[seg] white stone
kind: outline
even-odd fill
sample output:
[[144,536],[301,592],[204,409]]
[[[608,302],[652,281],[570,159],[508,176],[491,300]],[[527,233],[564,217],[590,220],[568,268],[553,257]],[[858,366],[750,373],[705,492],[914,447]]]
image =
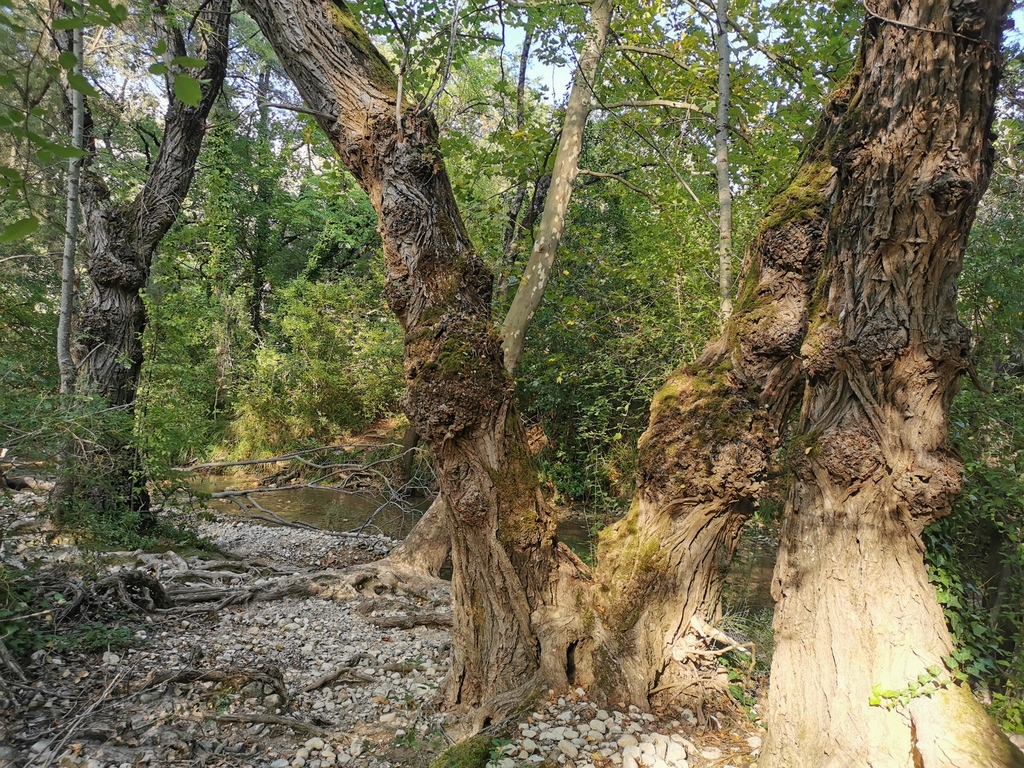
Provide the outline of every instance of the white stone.
[[305,759],[309,757],[309,750],[305,748],[301,748],[296,751],[295,757],[298,758]]
[[579,737],[579,734],[576,730],[569,728],[565,728],[562,733],[562,737],[567,740],[573,740]]
[[622,768],[639,768],[637,757],[632,755],[622,755],[621,757],[618,755],[613,755],[611,759],[614,763],[618,757],[621,760]]
[[290,764],[287,759],[282,758],[274,761],[270,764],[270,768],[288,768]]
[[[746,741],[751,750],[755,751],[760,749],[762,744],[762,740],[760,736],[752,736],[748,738],[747,737]],[[1024,737],[1019,737],[1023,743],[1024,741]]]
[[537,744],[530,738],[526,738],[521,742],[522,749],[531,754],[537,751]]
[[559,750],[567,757],[574,760],[579,754],[578,748],[569,741],[563,740],[557,744]]
[[671,739],[667,745],[665,758],[667,762],[678,767],[681,763],[685,762],[687,757],[687,753],[684,747]]
[[516,764],[516,760],[512,758],[504,758],[498,762],[498,768],[515,768]]
[[707,760],[716,760],[722,758],[722,753],[718,748],[710,747],[700,752],[702,757]]
[[656,732],[653,736],[653,742],[655,746],[658,757],[664,760],[666,757],[668,744],[670,743],[668,737]]
[[617,745],[621,748],[625,748],[631,746],[635,746],[639,743],[637,739],[633,736],[629,734],[625,734],[617,740]]
[[395,721],[398,715],[396,712],[390,712],[380,716],[380,723],[391,723]]
[[596,714],[596,719],[603,721],[607,721],[612,718],[610,718],[608,712],[604,710],[598,710]]
[[605,734],[607,731],[607,727],[605,723],[605,719],[599,718],[595,718],[589,722],[589,728],[601,734]]

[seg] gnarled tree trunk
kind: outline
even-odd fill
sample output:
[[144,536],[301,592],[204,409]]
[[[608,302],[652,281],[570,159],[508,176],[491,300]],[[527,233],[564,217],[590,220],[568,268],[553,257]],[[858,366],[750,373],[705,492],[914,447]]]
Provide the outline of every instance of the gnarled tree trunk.
[[[133,407],[143,359],[142,334],[146,320],[141,292],[148,280],[153,256],[161,239],[175,221],[191,183],[204,134],[206,119],[223,83],[226,70],[231,0],[211,0],[197,16],[202,39],[193,55],[208,61],[197,78],[203,82],[203,97],[196,107],[184,103],[168,89],[169,105],[160,150],[138,195],[126,204],[113,201],[106,181],[87,168],[82,177],[80,196],[86,244],[86,287],[78,321],[78,333],[71,350],[78,372],[78,386],[84,392],[101,397],[110,407]],[[102,483],[90,488],[97,478],[79,477],[74,480],[81,487],[73,490],[63,483],[58,494],[83,493],[99,501],[113,501],[135,511],[146,510],[148,499],[137,453],[129,444],[104,445]],[[168,57],[189,55],[180,27],[165,22],[163,6],[153,15],[167,44]],[[91,115],[86,104],[87,166],[96,150]],[[54,32],[58,50],[71,50],[71,33]]]
[[433,117],[398,99],[397,78],[341,0],[247,0],[246,6],[276,50],[284,66],[351,172],[367,193],[379,215],[387,278],[386,299],[404,329],[405,406],[409,419],[434,456],[452,548],[454,621],[452,667],[445,694],[448,705],[470,714],[470,730],[506,714],[543,687],[567,683],[567,652],[578,617],[558,606],[575,604],[574,579],[583,566],[554,536],[554,520],[541,500],[523,429],[515,410],[512,380],[504,369],[501,343],[491,318],[491,277],[470,244],[445,171]]
[[960,373],[968,367],[969,337],[956,315],[956,280],[977,204],[988,183],[992,159],[990,131],[1000,65],[999,44],[1009,4],[916,0],[870,4],[848,107],[827,150],[838,175],[824,266],[811,309],[811,329],[800,352],[807,382],[793,453],[794,478],[788,501],[773,591],[778,601],[765,766],[1003,766],[1024,764],[1024,758],[989,720],[966,686],[954,683],[944,661],[953,646],[923,562],[922,528],[949,512],[960,488],[960,461],[947,442],[947,410]]

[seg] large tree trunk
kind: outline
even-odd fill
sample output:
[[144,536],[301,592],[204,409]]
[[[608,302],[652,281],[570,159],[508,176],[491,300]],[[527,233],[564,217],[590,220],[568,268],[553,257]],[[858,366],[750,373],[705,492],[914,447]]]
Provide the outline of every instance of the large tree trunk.
[[999,46],[1009,2],[962,3],[945,0],[874,3],[866,18],[861,51],[847,110],[828,149],[839,180],[829,223],[828,249],[811,311],[812,327],[800,352],[808,384],[791,453],[794,472],[773,591],[778,601],[769,711],[770,729],[761,766],[878,766],[907,767],[1024,765],[1024,758],[989,720],[966,686],[954,683],[944,661],[953,646],[923,562],[922,528],[948,513],[960,489],[960,461],[947,442],[947,409],[960,374],[968,365],[969,335],[957,319],[955,282],[978,200],[987,186],[993,156],[989,135],[1000,68]]
[[695,675],[693,651],[699,651],[700,627],[715,622],[726,571],[745,521],[762,498],[768,496],[773,454],[780,446],[784,426],[804,387],[796,355],[807,331],[807,307],[825,248],[825,218],[835,174],[821,156],[825,138],[834,122],[835,109],[829,108],[791,186],[777,196],[743,264],[737,303],[719,339],[710,344],[698,362],[674,372],[653,399],[649,426],[640,441],[636,498],[628,514],[601,534],[598,550],[597,603],[607,633],[598,642],[596,667],[615,671],[602,687],[640,705],[664,690],[670,698]]
[[342,0],[246,0],[246,7],[267,36],[309,107],[378,212],[387,274],[386,299],[403,328],[407,415],[434,456],[452,548],[454,615],[452,666],[445,693],[447,704],[470,715],[469,729],[477,729],[491,719],[502,717],[545,686],[566,684],[567,648],[581,630],[573,634],[576,616],[557,607],[575,602],[572,577],[583,567],[568,549],[554,541],[554,521],[538,493],[536,476],[514,403],[513,383],[504,368],[501,344],[490,317],[492,278],[472,248],[458,211],[438,146],[437,128],[430,115],[399,99],[395,76]]
[[[143,360],[142,335],[146,320],[141,292],[148,281],[152,259],[159,242],[175,220],[191,183],[205,130],[205,121],[222,85],[226,70],[231,0],[211,0],[198,16],[203,38],[193,55],[208,61],[199,76],[203,84],[203,97],[196,107],[184,103],[168,88],[169,107],[160,149],[140,193],[131,201],[119,204],[113,201],[107,183],[91,170],[83,174],[80,195],[86,244],[86,288],[78,322],[78,333],[71,350],[78,370],[78,387],[86,393],[98,396],[109,406],[132,409]],[[124,505],[132,511],[144,511],[149,504],[139,455],[126,440],[113,438],[117,445],[107,445],[97,456],[94,476],[77,476],[74,488],[63,482],[59,496],[83,493],[95,500]],[[167,44],[168,57],[189,55],[183,35],[177,24],[168,24],[162,8],[153,15]],[[55,41],[59,50],[70,50],[72,35],[55,32]],[[89,136],[86,143],[90,156],[95,153],[95,137]],[[91,135],[92,121],[87,104],[85,121]]]

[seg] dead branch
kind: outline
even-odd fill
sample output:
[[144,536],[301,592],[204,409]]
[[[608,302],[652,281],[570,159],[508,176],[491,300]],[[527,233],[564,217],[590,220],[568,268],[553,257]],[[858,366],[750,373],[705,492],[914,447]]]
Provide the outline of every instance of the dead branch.
[[308,685],[302,691],[306,693],[319,689],[325,685],[339,680],[342,682],[352,684],[369,683],[374,682],[374,678],[370,676],[352,669],[347,666],[343,666],[324,675]]
[[317,726],[292,718],[267,714],[240,714],[234,715],[210,716],[215,722],[224,724],[239,723],[252,724],[256,723],[280,725],[317,736],[324,736],[327,732]]
[[441,628],[450,628],[452,624],[452,617],[450,613],[443,613],[435,612],[431,613],[407,614],[402,616],[382,617],[368,617],[368,621],[382,628],[401,629],[409,629],[419,626],[427,626]]
[[227,683],[239,689],[251,683],[258,683],[263,686],[269,686],[287,703],[291,698],[284,683],[282,673],[276,666],[269,665],[253,670],[237,667],[176,670],[157,674],[154,669],[135,689],[133,693],[139,693],[149,688],[178,683],[208,682]]

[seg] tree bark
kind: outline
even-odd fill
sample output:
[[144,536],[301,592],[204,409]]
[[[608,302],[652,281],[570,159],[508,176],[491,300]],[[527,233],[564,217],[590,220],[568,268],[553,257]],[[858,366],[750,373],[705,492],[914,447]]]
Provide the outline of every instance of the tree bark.
[[597,556],[597,609],[604,629],[595,652],[595,668],[613,671],[598,683],[618,698],[646,705],[663,690],[668,696],[696,674],[693,653],[700,644],[693,624],[714,623],[720,616],[719,603],[726,571],[744,524],[760,500],[771,495],[772,455],[780,447],[785,423],[803,391],[802,375],[796,357],[807,330],[807,307],[825,248],[825,224],[835,174],[822,156],[824,142],[839,108],[834,104],[827,111],[791,185],[776,197],[743,263],[736,307],[719,338],[711,343],[696,364],[676,370],[653,398],[649,425],[639,443],[637,494],[627,516],[601,533]]
[[[1000,64],[999,45],[1010,4],[918,0],[874,3],[868,10],[848,106],[828,147],[828,158],[837,170],[837,186],[828,225],[828,246],[810,312],[812,327],[799,353],[807,384],[791,453],[793,472],[773,590],[778,601],[768,731],[761,766],[1018,766],[1024,759],[985,714],[966,686],[952,683],[945,661],[953,646],[923,562],[922,528],[948,513],[959,492],[961,463],[947,441],[947,411],[959,374],[968,367],[969,335],[957,319],[955,283],[977,204],[988,183],[992,159],[990,133]],[[914,687],[935,679],[930,695]]]
[[505,321],[502,332],[506,370],[516,371],[525,343],[525,334],[542,300],[563,232],[573,187],[579,170],[578,163],[586,123],[592,109],[593,85],[604,49],[612,18],[612,5],[609,0],[595,0],[591,5],[588,37],[574,76],[543,212],[531,255]]
[[[74,157],[69,162],[67,185],[67,207],[61,281],[61,293],[57,339],[57,357],[60,374],[60,395],[69,395],[73,393],[76,379],[76,370],[71,351],[71,330],[74,308],[75,258],[78,238],[79,216],[79,191],[83,157]],[[81,151],[84,145],[84,95],[79,91],[71,90],[72,148]],[[77,59],[73,71],[80,77],[83,71],[84,50],[82,28],[76,28],[72,34],[72,49]]]

